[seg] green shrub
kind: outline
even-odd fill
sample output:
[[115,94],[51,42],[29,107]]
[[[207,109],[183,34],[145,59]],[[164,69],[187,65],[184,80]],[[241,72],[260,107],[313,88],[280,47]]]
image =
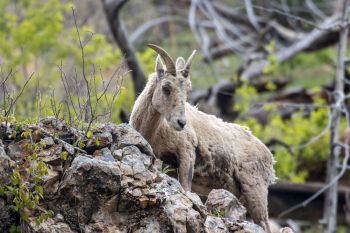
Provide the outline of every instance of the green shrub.
[[[0,3],[0,25],[0,57],[6,58],[1,66],[0,76],[3,78],[13,69],[13,75],[8,81],[11,85],[10,92],[18,92],[25,81],[33,73],[33,78],[14,107],[12,111],[19,120],[36,119],[41,115],[53,115],[51,104],[52,96],[58,106],[64,97],[64,93],[59,66],[66,72],[68,77],[76,74],[81,77],[82,71],[82,57],[77,34],[77,30],[74,26],[66,29],[64,15],[72,13],[72,4],[63,3],[59,0],[40,1],[32,0],[23,0],[15,1],[5,0]],[[89,79],[95,71],[96,81],[96,86],[102,86],[102,74],[111,73],[121,60],[121,53],[112,46],[106,39],[104,35],[94,33],[92,28],[85,26],[78,28],[84,48],[85,71]]]
[[[30,142],[26,144],[27,150],[31,152],[30,156],[26,157],[24,163],[20,165],[18,164],[13,164],[13,169],[11,177],[11,182],[3,187],[0,187],[0,195],[6,195],[12,199],[12,207],[15,212],[18,212],[22,220],[28,221],[29,216],[33,216],[33,211],[39,212],[39,214],[35,214],[35,221],[38,226],[44,221],[53,216],[53,211],[45,211],[41,208],[38,207],[40,200],[44,198],[44,191],[41,185],[42,181],[42,178],[48,174],[48,169],[41,156],[39,155],[45,145],[33,142],[32,137],[33,134],[38,134],[41,132],[34,132],[30,129],[27,129],[22,132],[21,136],[28,139]],[[16,227],[11,230],[17,229]]]
[[[268,112],[268,122],[266,126],[262,126],[255,118],[250,118],[243,120],[239,120],[238,123],[249,127],[256,136],[266,143],[274,139],[286,144],[284,145],[277,144],[272,146],[276,162],[275,167],[278,176],[280,180],[286,180],[298,183],[304,182],[308,177],[310,169],[315,164],[326,160],[329,149],[329,132],[326,130],[328,126],[328,108],[319,108],[312,111],[310,115],[306,116],[304,110],[296,111],[290,119],[283,120],[277,110],[277,105],[268,102],[262,109]],[[236,91],[236,102],[235,109],[240,111],[244,115],[248,110],[251,103],[261,98],[252,86],[244,85]],[[316,100],[317,103],[323,103],[323,100]],[[344,118],[342,124],[345,125]]]

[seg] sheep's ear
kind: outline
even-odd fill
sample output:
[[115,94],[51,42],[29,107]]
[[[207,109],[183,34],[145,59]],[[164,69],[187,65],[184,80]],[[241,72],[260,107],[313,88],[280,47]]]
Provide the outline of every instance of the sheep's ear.
[[180,70],[184,69],[185,65],[185,61],[184,58],[180,57],[178,57],[176,61],[176,70]]
[[161,79],[162,78],[164,74],[164,70],[163,65],[161,60],[160,55],[157,55],[155,69],[155,71],[157,75],[157,79]]

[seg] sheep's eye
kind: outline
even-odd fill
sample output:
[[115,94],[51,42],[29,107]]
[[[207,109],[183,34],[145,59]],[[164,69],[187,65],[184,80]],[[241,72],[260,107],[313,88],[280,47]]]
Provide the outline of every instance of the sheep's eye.
[[170,95],[171,90],[171,86],[169,85],[164,85],[162,88],[164,94],[169,95]]

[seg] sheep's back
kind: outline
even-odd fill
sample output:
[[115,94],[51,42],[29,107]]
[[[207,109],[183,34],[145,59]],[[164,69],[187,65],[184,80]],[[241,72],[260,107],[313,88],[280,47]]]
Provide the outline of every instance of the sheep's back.
[[[252,133],[247,127],[232,123],[227,123],[212,115],[206,114],[187,104],[187,117],[190,125],[197,136],[198,145],[196,149],[196,164],[198,172],[209,173],[213,173],[213,175],[234,174],[237,167],[241,166],[252,171],[255,169],[259,176],[263,176],[267,184],[273,183],[275,179],[275,173],[273,168],[274,160],[272,155],[268,148],[256,137]],[[252,169],[248,169],[250,165]]]

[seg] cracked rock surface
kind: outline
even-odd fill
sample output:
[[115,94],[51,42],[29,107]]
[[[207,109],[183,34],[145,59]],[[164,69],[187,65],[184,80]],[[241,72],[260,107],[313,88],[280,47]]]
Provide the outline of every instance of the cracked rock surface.
[[[40,203],[40,208],[54,211],[54,216],[45,221],[39,226],[34,223],[34,212],[25,225],[27,232],[40,232],[44,233],[59,232],[129,232],[146,233],[169,232],[185,233],[208,232],[264,232],[260,227],[252,223],[245,221],[245,209],[232,194],[224,190],[213,190],[205,206],[195,193],[186,193],[177,180],[159,171],[152,149],[145,139],[137,132],[127,124],[116,125],[110,124],[100,125],[94,130],[91,138],[84,140],[85,148],[79,150],[74,146],[74,142],[83,135],[80,131],[69,127],[53,118],[46,118],[37,125],[42,129],[35,140],[45,145],[40,155],[49,169],[48,174],[43,178],[44,198]],[[0,146],[0,185],[6,185],[11,174],[11,163],[22,163],[30,153],[25,145],[28,141],[22,138],[10,139],[3,137]],[[8,209],[12,201],[8,198],[0,198],[0,232],[7,232],[9,226],[15,221]],[[212,209],[217,208],[224,210],[227,215],[218,217]],[[65,160],[61,155],[64,151],[69,155]]]

